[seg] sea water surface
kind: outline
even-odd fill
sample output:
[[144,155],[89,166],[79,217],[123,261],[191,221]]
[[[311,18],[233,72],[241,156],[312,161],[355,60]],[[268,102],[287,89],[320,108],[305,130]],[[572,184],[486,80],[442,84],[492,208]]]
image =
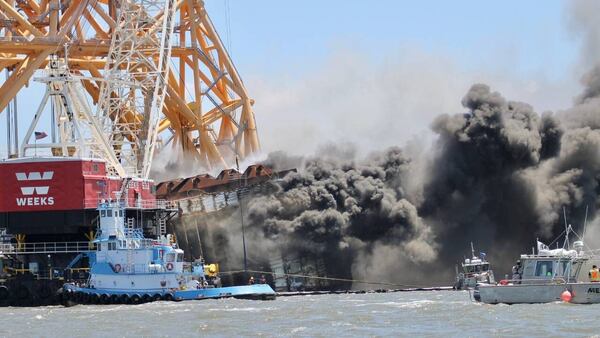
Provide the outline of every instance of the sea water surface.
[[467,291],[437,291],[433,292],[408,292],[281,297],[273,301],[258,301],[227,299],[180,302],[158,302],[139,305],[90,305],[67,308],[58,306],[34,308],[0,308],[0,336],[11,337],[181,337],[207,336],[231,337],[244,336],[307,336],[328,337],[351,336],[461,336],[518,336],[538,337],[559,336],[591,336],[600,333],[600,305],[577,305],[561,303],[526,305],[489,305],[472,302]]

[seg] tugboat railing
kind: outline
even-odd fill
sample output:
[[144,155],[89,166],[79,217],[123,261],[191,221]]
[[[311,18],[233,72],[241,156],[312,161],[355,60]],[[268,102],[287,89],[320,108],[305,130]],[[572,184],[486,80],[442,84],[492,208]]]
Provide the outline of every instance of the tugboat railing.
[[14,244],[10,243],[0,243],[0,252],[3,254],[45,254],[68,253],[76,253],[87,252],[95,250],[95,243],[84,241],[77,242],[48,242],[26,243],[18,243]]
[[122,199],[118,201],[114,200],[110,201],[106,199],[99,199],[95,198],[91,199],[84,199],[84,208],[97,208],[100,204],[116,203],[120,203],[120,206],[124,208],[143,209],[158,209],[173,210],[177,210],[177,207],[175,203],[171,201],[162,199],[152,199],[148,200],[138,199]]

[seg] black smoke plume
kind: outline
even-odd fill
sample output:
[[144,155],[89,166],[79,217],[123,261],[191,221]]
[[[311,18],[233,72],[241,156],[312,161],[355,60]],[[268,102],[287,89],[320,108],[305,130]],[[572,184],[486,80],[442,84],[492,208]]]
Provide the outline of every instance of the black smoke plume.
[[[399,148],[392,148],[360,160],[346,147],[329,146],[314,157],[303,159],[299,172],[290,174],[276,184],[274,194],[253,198],[248,206],[248,218],[252,228],[287,252],[310,252],[330,259],[327,270],[335,276],[398,282],[432,284],[450,282],[455,263],[468,252],[469,242],[487,252],[500,271],[505,271],[520,253],[529,252],[536,239],[551,240],[564,229],[562,214],[563,206],[576,228],[581,229],[585,207],[589,207],[589,219],[595,219],[600,195],[600,70],[596,68],[583,78],[585,89],[573,108],[564,112],[538,114],[526,103],[509,101],[483,84],[475,84],[462,100],[466,113],[440,116],[431,125],[438,138],[432,151],[419,161],[414,161]],[[279,154],[266,161],[275,164],[290,160]],[[426,271],[437,271],[429,276]]]
[[[501,278],[519,254],[530,251],[537,237],[548,242],[564,230],[562,215],[563,206],[570,221],[580,233],[585,209],[589,206],[590,233],[590,242],[600,243],[600,221],[596,220],[600,190],[600,68],[596,68],[583,78],[584,90],[572,109],[554,114],[549,112],[538,115],[528,104],[509,101],[483,84],[475,84],[462,99],[465,113],[439,116],[431,125],[437,136],[433,150],[419,156],[409,156],[408,151],[395,147],[359,159],[351,145],[328,145],[311,157],[291,157],[281,152],[271,154],[265,163],[277,169],[298,168],[298,172],[290,173],[280,180],[272,182],[268,193],[259,194],[247,199],[245,207],[248,252],[252,264],[268,269],[268,260],[275,254],[290,257],[320,257],[324,262],[328,276],[421,285],[447,285],[452,282],[455,265],[469,253],[469,242],[474,242],[477,248],[487,252]],[[238,210],[233,210],[224,216],[210,218],[204,236],[210,237],[209,255],[232,266],[242,267]],[[373,287],[355,283],[354,287]]]

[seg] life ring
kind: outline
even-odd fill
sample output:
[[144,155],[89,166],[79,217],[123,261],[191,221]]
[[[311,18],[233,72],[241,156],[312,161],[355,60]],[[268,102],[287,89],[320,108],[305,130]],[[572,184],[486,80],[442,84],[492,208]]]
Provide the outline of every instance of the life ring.
[[166,269],[170,271],[173,270],[173,264],[171,263],[167,263],[166,265]]
[[121,271],[121,266],[120,264],[116,264],[114,267],[115,272],[118,273]]
[[499,284],[502,285],[508,285],[509,281],[505,279],[501,280],[500,280]]

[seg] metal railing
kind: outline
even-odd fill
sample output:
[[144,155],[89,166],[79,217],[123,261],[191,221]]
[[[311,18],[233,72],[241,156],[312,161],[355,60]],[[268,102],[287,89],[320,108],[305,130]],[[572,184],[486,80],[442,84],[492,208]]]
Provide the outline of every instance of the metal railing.
[[80,253],[95,250],[95,243],[84,241],[79,242],[50,242],[28,243],[11,244],[5,243],[0,244],[0,251],[4,254],[47,254],[70,253]]
[[[141,200],[125,199],[120,201],[122,208],[148,209],[155,209],[176,210],[177,208],[176,204],[170,201],[161,199],[151,200]],[[100,199],[95,198],[91,199],[84,199],[84,208],[96,208],[102,203],[106,203],[110,202],[106,199]],[[116,201],[112,201],[109,203],[116,203]]]
[[238,190],[234,190],[214,193],[203,193],[175,200],[174,200],[185,213],[208,213],[215,212],[230,206],[235,206],[239,205],[238,192],[244,200],[253,194],[261,191],[261,185],[251,187],[244,187]]
[[503,279],[496,283],[498,285],[537,285],[560,284],[566,284],[567,280],[563,277],[554,277],[550,279],[542,279],[544,278],[536,279]]

